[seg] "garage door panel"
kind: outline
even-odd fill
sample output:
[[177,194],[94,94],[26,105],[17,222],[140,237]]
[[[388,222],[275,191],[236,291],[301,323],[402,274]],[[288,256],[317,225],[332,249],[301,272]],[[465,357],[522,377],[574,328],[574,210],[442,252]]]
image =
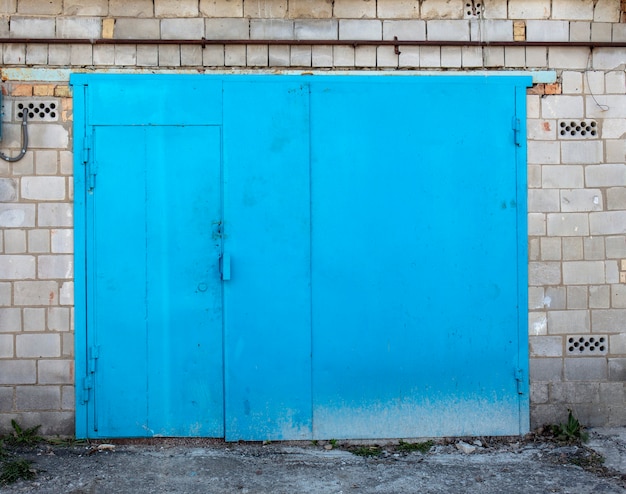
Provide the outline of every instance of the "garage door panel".
[[[222,120],[222,106],[221,102],[222,84],[220,79],[209,80],[196,77],[182,77],[174,75],[164,75],[143,77],[127,74],[85,76],[89,81],[88,102],[90,114],[89,121],[91,125],[123,126],[150,125],[220,125]],[[181,101],[181,94],[185,97],[184,105]],[[76,80],[82,76],[73,76]]]
[[[213,234],[214,225],[221,217],[220,180],[220,130],[216,127],[156,127],[94,126],[93,189],[88,192],[88,203],[91,213],[87,248],[94,280],[87,289],[90,306],[88,363],[95,379],[88,424],[90,437],[143,436],[221,436],[223,432],[221,285],[217,276],[221,239]],[[188,180],[189,174],[209,177],[207,182]]]
[[[146,208],[148,212],[146,226],[146,252],[147,278],[146,282],[148,374],[148,425],[151,435],[172,436],[220,436],[223,432],[222,303],[219,276],[219,258],[222,240],[217,233],[222,216],[221,207],[220,162],[221,128],[204,126],[146,127]],[[204,177],[200,182],[189,177]]]
[[226,394],[226,440],[291,439],[311,438],[310,356],[311,352],[310,252],[309,243],[310,220],[309,175],[309,129],[308,86],[294,79],[284,83],[259,78],[224,84],[224,104],[225,241],[224,252],[231,260],[231,279],[224,281]]
[[[89,423],[92,436],[132,436],[145,434],[141,422],[129,421],[128,417],[145,417],[147,413],[147,365],[145,313],[135,308],[145,306],[145,286],[146,268],[144,260],[145,230],[136,226],[145,224],[145,207],[131,208],[118,196],[134,196],[140,204],[145,204],[145,187],[144,148],[136,146],[136,142],[141,142],[143,131],[139,129],[128,129],[127,139],[119,143],[116,128],[99,128],[94,131],[94,148],[101,171],[97,177],[99,194],[89,193],[88,234],[92,267],[87,288],[87,296],[90,319],[90,348],[85,350],[89,365],[88,378],[95,372],[89,407]],[[119,155],[134,165],[127,169],[122,183],[116,173],[109,173],[115,166]],[[122,334],[125,351],[120,353],[118,347]],[[112,386],[111,383],[123,383],[123,386]]]
[[[86,197],[86,278],[76,280],[78,295],[86,282],[86,321],[76,321],[86,329],[87,349],[77,349],[77,375],[84,375],[89,400],[77,405],[87,416],[89,437],[173,435],[224,437],[228,440],[378,438],[482,434],[516,434],[527,430],[525,278],[526,258],[524,149],[514,119],[525,119],[525,77],[290,76],[179,76],[156,80],[153,76],[81,76],[90,113],[77,137],[77,157],[93,131],[95,155],[84,182],[77,173],[77,193]],[[177,110],[167,113],[163,97],[178,94]],[[113,109],[115,98],[128,103],[118,115]]]
[[[480,421],[486,405],[502,411],[500,433],[517,431],[519,407],[515,376],[517,361],[517,279],[516,172],[512,125],[515,112],[513,90],[502,91],[503,99],[497,102],[489,93],[490,103],[499,110],[489,111],[480,125],[488,128],[479,138],[509,143],[494,151],[475,146],[476,126],[449,125],[475,116],[472,103],[465,111],[460,93],[420,86],[364,84],[346,87],[329,85],[312,95],[312,132],[333,126],[341,132],[326,133],[312,148],[312,278],[314,315],[313,340],[313,400],[315,437],[388,437],[390,430],[396,434],[429,435],[442,430],[463,433],[461,415]],[[469,86],[468,92],[486,98],[485,88]]]

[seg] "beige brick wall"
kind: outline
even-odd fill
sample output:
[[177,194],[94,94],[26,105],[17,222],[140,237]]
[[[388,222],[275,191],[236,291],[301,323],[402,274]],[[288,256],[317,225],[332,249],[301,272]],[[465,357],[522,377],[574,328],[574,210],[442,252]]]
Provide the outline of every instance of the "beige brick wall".
[[[486,0],[480,9],[468,9],[464,0],[205,0],[14,0],[4,2],[0,14],[0,38],[32,37],[137,40],[134,44],[90,44],[0,43],[2,68],[66,69],[75,68],[91,71],[148,69],[163,73],[180,69],[209,72],[216,69],[486,70],[537,69],[554,70],[558,80],[553,84],[537,84],[528,91],[529,336],[532,426],[562,420],[570,407],[584,423],[592,425],[626,425],[626,52],[626,0]],[[0,431],[16,416],[27,425],[43,424],[43,433],[73,433],[73,350],[72,102],[67,80],[53,84],[31,80],[38,72],[24,72],[21,82],[3,76],[4,112],[2,151],[15,154],[19,149],[19,120],[13,112],[16,101],[57,101],[60,114],[54,122],[31,122],[31,145],[23,161],[0,164]],[[394,40],[519,42],[534,41],[538,46],[389,46],[332,44],[334,40]],[[203,38],[224,41],[208,45],[147,44],[143,40]],[[550,46],[550,42],[620,42],[622,47]],[[260,40],[261,44],[228,44],[228,39]],[[295,40],[293,44],[269,45],[261,40]],[[309,40],[329,40],[327,45],[301,44]]]
[[[585,423],[593,425],[623,425],[626,417],[624,386],[626,379],[626,363],[624,341],[626,330],[626,314],[623,310],[626,266],[626,206],[623,195],[626,190],[625,142],[626,106],[624,64],[605,70],[566,69],[559,72],[561,84],[559,94],[528,94],[529,200],[529,219],[532,226],[529,241],[529,309],[533,423],[538,424],[552,421],[566,407],[571,407]],[[596,133],[583,135],[575,129],[583,123]],[[593,54],[587,54],[590,68],[594,68]],[[539,86],[530,93],[544,93]]]
[[71,127],[71,100],[66,85],[7,82],[3,84],[4,99],[2,144],[4,154],[15,155],[20,145],[20,119],[14,114],[18,103],[45,101],[54,103],[58,111],[55,119],[41,123],[33,119],[29,125],[30,142],[28,151],[22,160],[15,163],[0,162],[0,224],[2,231],[0,251],[0,428],[6,429],[12,417],[30,425],[42,424],[43,433],[71,433],[73,429],[73,391],[74,379],[73,324],[72,157],[70,137]]

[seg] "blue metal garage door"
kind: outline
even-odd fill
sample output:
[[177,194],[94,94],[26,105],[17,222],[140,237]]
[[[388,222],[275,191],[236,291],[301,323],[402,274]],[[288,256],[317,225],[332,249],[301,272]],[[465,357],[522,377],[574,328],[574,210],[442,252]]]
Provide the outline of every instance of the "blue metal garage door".
[[233,440],[390,437],[520,433],[528,429],[526,308],[525,149],[523,139],[527,77],[249,76],[80,76],[75,77],[77,288],[77,435],[89,437],[202,435]]

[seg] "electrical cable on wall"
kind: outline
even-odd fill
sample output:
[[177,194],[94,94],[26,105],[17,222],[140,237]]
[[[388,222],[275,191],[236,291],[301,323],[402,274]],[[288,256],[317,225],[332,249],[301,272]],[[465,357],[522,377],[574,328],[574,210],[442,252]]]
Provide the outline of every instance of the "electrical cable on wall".
[[593,100],[596,105],[602,112],[607,112],[610,108],[610,106],[605,104],[601,104],[596,97],[590,83],[589,76],[589,72],[593,70],[593,48],[590,48],[588,57],[587,62],[587,68],[584,72],[588,89],[591,96]]
[[11,157],[7,156],[0,152],[0,158],[8,162],[16,162],[22,159],[26,153],[28,146],[28,132],[27,127],[28,111],[24,111],[23,114],[21,128],[21,135],[22,139],[21,150],[19,154],[15,157]]

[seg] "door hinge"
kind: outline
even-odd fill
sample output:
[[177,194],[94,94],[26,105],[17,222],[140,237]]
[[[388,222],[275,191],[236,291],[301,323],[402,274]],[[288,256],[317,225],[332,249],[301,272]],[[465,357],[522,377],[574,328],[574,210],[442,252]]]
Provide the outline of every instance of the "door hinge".
[[526,374],[523,369],[517,368],[515,371],[515,377],[517,384],[517,392],[519,395],[523,395],[527,393],[527,389],[528,383],[527,384]]
[[96,181],[96,176],[97,172],[95,164],[92,160],[87,165],[87,185],[88,191],[92,192],[94,190]]
[[90,374],[96,373],[96,362],[100,357],[100,345],[96,345],[89,347],[88,361],[87,370]]
[[96,363],[99,357],[99,346],[94,346],[89,348],[88,352],[87,367],[87,374],[85,378],[83,378],[82,395],[82,404],[87,403],[85,402],[89,401],[91,391],[94,386],[94,381],[96,369]]
[[82,161],[84,164],[88,163],[91,153],[93,139],[92,135],[87,135],[84,137],[83,144],[83,150]]
[[515,117],[513,119],[514,141],[515,145],[519,147],[521,144],[520,133],[521,135],[521,122],[519,118]]
[[95,182],[97,171],[95,162],[93,159],[93,135],[88,135],[84,137],[83,148],[83,163],[86,167],[86,172],[87,190],[91,192],[95,187]]
[[93,377],[86,377],[82,379],[82,387],[79,388],[80,403],[84,405],[89,401],[90,397],[90,392],[93,387]]

